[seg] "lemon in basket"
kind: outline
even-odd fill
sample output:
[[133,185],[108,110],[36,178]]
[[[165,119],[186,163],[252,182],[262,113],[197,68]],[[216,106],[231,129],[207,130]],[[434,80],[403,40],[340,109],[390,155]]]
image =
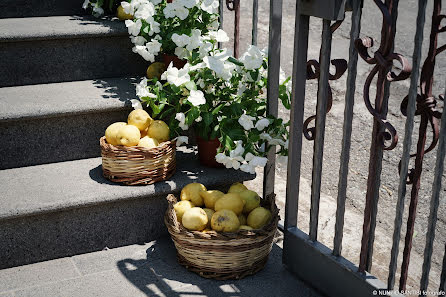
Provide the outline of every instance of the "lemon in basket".
[[131,146],[135,146],[139,143],[140,137],[140,132],[138,128],[132,125],[125,125],[127,126],[122,126],[117,132],[117,139],[118,145]]
[[244,201],[237,193],[229,193],[224,195],[219,199],[215,202],[215,211],[217,211],[225,209],[233,211],[236,215],[240,215],[242,213],[244,206],[245,202]]
[[248,190],[246,186],[241,183],[235,183],[232,185],[231,186],[228,192],[229,193],[238,193],[243,191]]
[[248,213],[252,211],[254,209],[260,206],[260,199],[259,195],[255,192],[250,190],[246,190],[238,193],[241,198],[245,201],[245,204],[243,210],[244,213]]
[[119,20],[131,20],[133,19],[133,15],[125,13],[125,12],[122,6],[120,5],[117,9],[117,16]]
[[203,185],[199,183],[190,183],[183,188],[180,195],[180,199],[183,200],[188,200],[192,202],[195,206],[203,206],[204,202],[200,194],[202,192],[206,191],[206,187]]
[[202,208],[198,207],[193,207],[193,208],[186,210],[182,217],[182,223],[185,228],[192,231],[201,231],[205,229],[208,223],[208,217],[206,213]]
[[237,216],[232,210],[224,209],[223,210],[217,211],[216,211],[212,217],[211,221],[211,225],[212,229],[216,231],[227,232],[234,232],[238,230],[240,225],[240,223]]
[[159,143],[156,139],[145,136],[146,137],[142,137],[139,141],[138,146],[148,148],[150,148],[148,149],[156,147],[160,144]]
[[263,227],[265,225],[271,220],[272,216],[271,212],[267,209],[262,207],[259,207],[253,210],[252,210],[248,216],[247,221],[248,225],[254,229],[258,229]]
[[190,209],[194,207],[194,205],[189,201],[180,201],[176,203],[175,203],[173,207],[176,214],[177,218],[179,222],[182,222],[182,218],[185,212]]
[[215,202],[224,195],[224,193],[220,191],[216,190],[211,190],[207,191],[199,192],[204,201],[206,208],[214,209],[215,205]]
[[247,224],[247,220],[245,216],[242,214],[241,213],[238,217],[240,224],[241,225],[245,225]]
[[169,136],[170,132],[168,125],[164,122],[160,120],[156,120],[151,123],[148,129],[148,133],[147,134],[149,137],[157,139],[160,143],[169,140]]
[[214,210],[207,208],[203,208],[203,209],[206,213],[208,217],[208,222],[206,227],[209,228],[211,227],[211,219],[213,215],[215,212]]
[[239,230],[253,230],[253,228],[247,225],[240,225]]
[[131,125],[135,126],[141,131],[143,131],[149,127],[149,126],[153,121],[153,120],[150,116],[145,110],[141,109],[136,109],[131,112],[130,113],[128,117],[128,124]]
[[107,143],[114,145],[118,145],[117,134],[118,130],[122,127],[127,125],[127,123],[123,122],[117,122],[108,126],[105,132],[105,136],[107,141]]

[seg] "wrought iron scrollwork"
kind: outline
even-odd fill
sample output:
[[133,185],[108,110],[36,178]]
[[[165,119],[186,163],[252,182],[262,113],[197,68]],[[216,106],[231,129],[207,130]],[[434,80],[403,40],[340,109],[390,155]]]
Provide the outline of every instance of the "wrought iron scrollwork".
[[[340,78],[346,71],[348,67],[346,59],[334,59],[330,62],[335,68],[335,74],[329,74],[329,80],[336,80]],[[313,59],[307,62],[307,80],[319,79],[320,75],[320,65],[318,61]],[[305,120],[303,127],[303,133],[306,139],[311,141],[315,139],[314,130],[315,132],[315,127],[309,127],[310,123],[316,119],[316,115],[312,115]],[[328,85],[327,96],[327,108],[326,113],[328,113],[331,109],[333,101],[332,91],[330,85]],[[332,33],[336,31],[342,23],[342,20],[333,23],[330,28]]]

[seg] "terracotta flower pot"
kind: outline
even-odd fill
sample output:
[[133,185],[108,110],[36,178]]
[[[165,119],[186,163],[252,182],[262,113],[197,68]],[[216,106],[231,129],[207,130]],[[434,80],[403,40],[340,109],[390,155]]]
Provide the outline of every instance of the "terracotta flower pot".
[[201,164],[208,167],[221,168],[225,167],[224,166],[223,164],[219,163],[215,160],[215,157],[217,153],[217,151],[221,144],[218,138],[210,140],[206,140],[202,138],[199,136],[197,136],[197,142],[199,159]]
[[184,67],[184,66],[187,62],[187,61],[179,59],[177,56],[163,53],[163,59],[166,68],[169,66],[171,62],[173,62],[173,66],[179,69]]

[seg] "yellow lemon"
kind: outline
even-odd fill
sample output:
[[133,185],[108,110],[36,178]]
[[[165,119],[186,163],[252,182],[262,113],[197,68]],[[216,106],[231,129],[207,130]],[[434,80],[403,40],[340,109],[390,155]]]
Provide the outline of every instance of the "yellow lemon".
[[134,17],[130,14],[125,13],[125,12],[122,6],[120,5],[117,9],[117,17],[121,20],[132,20],[133,18]]
[[262,207],[255,208],[257,209],[252,210],[248,216],[247,221],[248,225],[254,229],[258,229],[263,227],[265,225],[271,220],[272,216],[271,212],[267,209]]
[[240,198],[240,196],[236,193],[229,193],[224,195],[219,199],[215,202],[215,211],[220,211],[218,210],[226,209],[231,210],[238,215],[242,213],[244,205],[244,200]]
[[141,138],[138,144],[138,146],[144,147],[147,148],[153,148],[158,146],[159,144],[159,142],[155,139],[151,138],[147,136],[146,136],[142,138]]
[[169,140],[170,129],[166,123],[160,120],[156,120],[151,123],[148,129],[148,133],[147,134],[149,137],[157,139],[160,143]]
[[247,225],[240,225],[239,230],[253,230],[253,228]]
[[177,218],[179,222],[182,222],[182,218],[185,212],[189,209],[193,208],[195,206],[189,201],[180,201],[174,204],[174,208]]
[[230,210],[224,209],[214,213],[211,220],[211,225],[212,229],[216,231],[227,232],[233,232],[237,231],[240,225],[240,223],[238,219],[236,214],[232,211]]
[[224,195],[224,193],[220,191],[216,190],[212,190],[208,191],[200,192],[200,194],[204,201],[205,206],[210,209],[214,209],[215,205],[215,202]]
[[260,199],[259,195],[255,192],[250,190],[246,190],[238,193],[241,198],[245,201],[245,204],[243,210],[244,213],[248,213],[252,211],[254,209],[260,206]]
[[208,217],[206,213],[202,208],[198,207],[194,207],[185,211],[185,212],[182,217],[182,223],[185,228],[192,231],[201,231],[205,229],[208,222]]
[[190,183],[183,188],[180,195],[180,199],[183,200],[188,200],[192,202],[195,206],[201,206],[205,203],[204,202],[200,194],[201,192],[206,191],[206,187],[203,185],[199,183]]
[[128,119],[128,124],[135,126],[141,131],[143,131],[149,127],[153,120],[147,112],[141,109],[135,109],[129,114]]
[[138,128],[132,125],[125,125],[127,126],[123,126],[118,130],[117,135],[117,141],[119,145],[130,146],[135,146],[139,143],[140,137],[140,132]]
[[203,208],[203,209],[206,213],[208,217],[208,221],[207,228],[210,228],[211,226],[211,219],[213,215],[215,212],[214,210],[207,208]]
[[241,213],[238,217],[239,220],[241,225],[246,225],[247,223],[247,221],[246,217],[242,214]]
[[165,72],[166,68],[164,63],[160,62],[157,62],[150,64],[146,72],[147,76],[148,79],[152,79],[156,77],[159,81],[161,79],[161,75]]
[[105,132],[105,136],[108,143],[114,145],[118,145],[117,134],[118,130],[122,127],[127,125],[127,123],[123,122],[117,122],[108,126],[108,127]]
[[232,185],[231,186],[228,192],[229,193],[238,193],[243,191],[248,190],[246,186],[241,183],[235,183]]

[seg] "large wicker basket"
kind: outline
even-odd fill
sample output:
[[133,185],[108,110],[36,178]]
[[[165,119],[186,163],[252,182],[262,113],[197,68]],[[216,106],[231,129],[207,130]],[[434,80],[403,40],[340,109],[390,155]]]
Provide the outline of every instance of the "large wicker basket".
[[278,210],[274,200],[274,195],[270,195],[264,202],[263,205],[272,211],[272,219],[267,225],[260,229],[250,231],[246,230],[241,230],[235,233],[220,233],[213,231],[204,232],[196,231],[189,231],[182,226],[178,221],[173,206],[177,201],[176,196],[170,195],[167,198],[169,204],[165,216],[165,223],[176,247],[178,260],[181,265],[205,278],[210,278],[222,280],[231,279],[240,279],[246,276],[254,274],[262,269],[266,263],[273,244],[273,240],[277,231],[277,227],[279,219]]
[[173,140],[165,142],[154,148],[115,146],[108,143],[103,136],[100,141],[102,160],[103,175],[108,179],[114,182],[122,183],[128,185],[141,185],[150,184],[170,178],[174,173],[176,169],[176,141]]

